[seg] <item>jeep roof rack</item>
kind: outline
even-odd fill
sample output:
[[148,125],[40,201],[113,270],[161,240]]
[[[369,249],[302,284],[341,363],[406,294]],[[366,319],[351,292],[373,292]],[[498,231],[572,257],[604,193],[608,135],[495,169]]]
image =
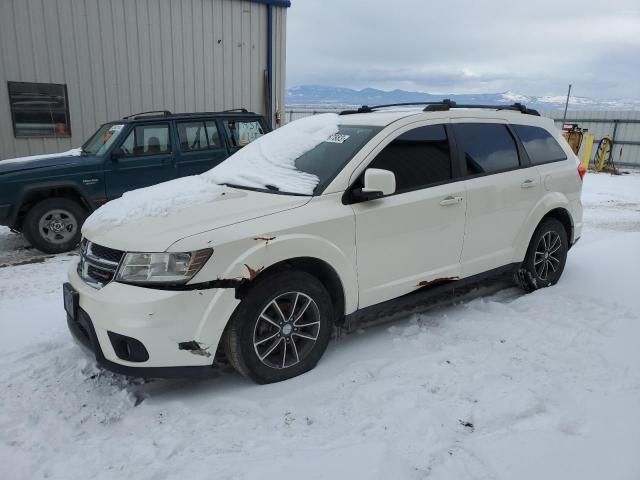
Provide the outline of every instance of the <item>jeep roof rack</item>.
[[147,115],[157,114],[161,114],[165,116],[173,114],[170,111],[166,110],[152,110],[154,111],[150,111],[142,112],[138,113],[127,116],[121,117],[124,119],[135,119],[135,118]]
[[509,105],[493,105],[471,104],[459,104],[449,99],[445,99],[437,102],[412,102],[389,104],[370,106],[364,105],[355,110],[343,110],[339,115],[346,115],[358,113],[370,113],[382,108],[401,106],[419,106],[426,105],[423,111],[428,112],[443,111],[447,111],[454,108],[479,109],[509,110],[518,111],[523,114],[541,116],[537,110],[528,108],[524,105],[520,103],[516,103]]
[[126,120],[134,120],[150,116],[165,116],[179,117],[202,116],[212,115],[229,114],[255,114],[255,113],[244,108],[239,108],[235,109],[213,112],[194,112],[176,113],[166,110],[157,110],[142,112],[123,117]]

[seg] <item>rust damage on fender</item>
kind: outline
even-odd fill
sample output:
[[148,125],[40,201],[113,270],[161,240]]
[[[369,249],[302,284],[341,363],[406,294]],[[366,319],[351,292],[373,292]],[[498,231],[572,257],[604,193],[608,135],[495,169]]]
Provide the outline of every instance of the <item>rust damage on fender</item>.
[[249,275],[249,280],[253,280],[263,269],[264,271],[264,266],[257,269],[254,269],[249,266],[250,265],[245,264],[243,265],[247,268]]
[[256,237],[252,240],[259,241],[265,241],[265,245],[266,243],[268,245],[270,241],[274,240],[277,237],[273,236],[271,237],[262,236],[258,236],[260,237]]
[[246,264],[244,264],[248,272],[248,277],[218,278],[215,280],[191,284],[151,286],[146,286],[146,288],[173,291],[198,291],[216,288],[225,289],[236,289],[255,279],[255,277],[266,268],[263,266],[257,269],[255,269]]
[[420,288],[424,288],[442,284],[454,281],[459,280],[459,277],[455,276],[457,277],[451,277],[439,278],[429,281],[422,281],[417,284],[416,287]]
[[199,342],[193,340],[191,341],[178,343],[179,350],[185,350],[195,355],[198,355],[206,357],[211,357],[211,353],[209,351],[209,347],[202,346]]

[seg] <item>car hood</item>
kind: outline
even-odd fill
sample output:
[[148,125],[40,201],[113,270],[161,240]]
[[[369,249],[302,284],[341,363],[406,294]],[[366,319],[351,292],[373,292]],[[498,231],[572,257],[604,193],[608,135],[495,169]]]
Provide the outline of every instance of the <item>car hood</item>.
[[161,252],[167,249],[174,243],[184,238],[201,233],[302,206],[310,200],[310,196],[285,195],[244,190],[227,187],[224,194],[211,201],[173,212],[165,216],[147,217],[139,221],[117,225],[95,223],[85,224],[82,230],[83,235],[90,241],[107,247],[125,251]]
[[39,169],[56,167],[61,166],[69,166],[79,164],[87,158],[76,155],[61,155],[59,156],[50,156],[43,158],[30,158],[20,159],[0,160],[0,174],[21,172],[24,171],[31,171]]

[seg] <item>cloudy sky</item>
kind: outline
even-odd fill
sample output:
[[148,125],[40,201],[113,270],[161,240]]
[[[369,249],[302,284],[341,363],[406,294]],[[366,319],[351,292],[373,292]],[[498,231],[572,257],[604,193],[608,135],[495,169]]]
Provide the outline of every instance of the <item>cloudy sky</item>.
[[549,0],[536,1],[500,0],[293,0],[287,18],[287,86],[310,84],[332,85],[356,88],[373,87],[388,90],[397,88],[435,93],[490,93],[510,91],[528,95],[564,95],[569,83],[575,84],[572,94],[597,98],[640,98],[640,0],[581,1]]

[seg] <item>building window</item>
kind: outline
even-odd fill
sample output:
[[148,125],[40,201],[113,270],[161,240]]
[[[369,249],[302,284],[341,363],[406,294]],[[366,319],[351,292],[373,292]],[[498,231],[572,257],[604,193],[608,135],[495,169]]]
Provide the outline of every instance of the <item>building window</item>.
[[15,138],[34,137],[70,137],[71,135],[67,89],[66,85],[60,84],[13,82],[8,82],[9,99]]

